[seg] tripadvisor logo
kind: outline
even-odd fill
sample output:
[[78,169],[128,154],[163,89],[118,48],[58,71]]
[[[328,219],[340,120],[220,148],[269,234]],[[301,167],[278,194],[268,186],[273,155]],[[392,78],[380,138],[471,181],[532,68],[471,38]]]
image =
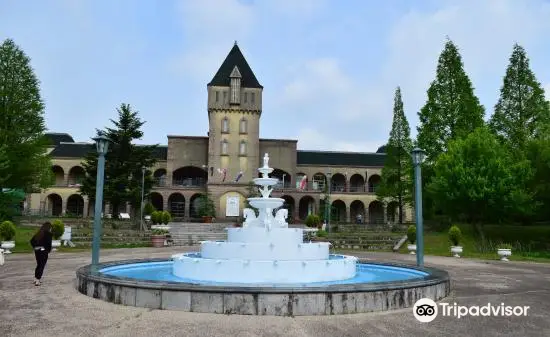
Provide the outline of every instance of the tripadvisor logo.
[[465,306],[457,305],[457,303],[442,303],[436,304],[433,300],[426,298],[422,298],[415,303],[413,307],[413,314],[418,321],[425,323],[433,321],[438,315],[459,318],[467,316],[503,316],[507,317],[514,316],[527,316],[530,306],[508,306],[503,303],[496,305],[489,303],[482,306]]

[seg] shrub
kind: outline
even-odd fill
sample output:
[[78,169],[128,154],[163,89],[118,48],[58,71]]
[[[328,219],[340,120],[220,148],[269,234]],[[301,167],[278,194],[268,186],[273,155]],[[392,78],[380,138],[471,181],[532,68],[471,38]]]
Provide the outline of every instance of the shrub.
[[316,236],[319,237],[326,237],[328,236],[328,232],[324,230],[319,230],[316,232]]
[[308,215],[305,221],[306,226],[311,227],[317,227],[321,224],[321,220],[319,216],[314,214],[309,214],[311,215]]
[[167,224],[170,222],[172,218],[170,213],[167,211],[163,211],[161,214],[161,221],[158,221],[166,225]]
[[150,202],[147,202],[144,206],[144,212],[143,210],[144,215],[150,215],[157,210],[155,208]]
[[158,224],[162,222],[162,211],[153,211],[151,215],[151,220],[153,223],[154,224]]
[[53,221],[52,222],[52,235],[54,240],[59,240],[64,233],[65,229],[64,223],[61,220],[57,219]]
[[416,240],[416,226],[414,225],[410,225],[407,230],[407,237],[410,244],[415,244]]
[[454,225],[448,230],[449,239],[453,245],[454,246],[458,246],[461,240],[462,235],[459,227],[455,225]]
[[6,220],[0,224],[0,238],[1,238],[5,241],[12,241],[16,234],[16,228],[13,222]]

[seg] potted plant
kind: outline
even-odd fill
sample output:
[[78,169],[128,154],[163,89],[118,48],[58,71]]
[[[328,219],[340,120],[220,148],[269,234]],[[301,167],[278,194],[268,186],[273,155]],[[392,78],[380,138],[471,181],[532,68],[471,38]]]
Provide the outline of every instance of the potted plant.
[[458,226],[454,225],[449,229],[448,236],[449,234],[449,239],[452,244],[451,249],[451,253],[455,254],[452,256],[459,258],[461,253],[463,252],[463,247],[459,245],[461,238],[461,232]]
[[511,244],[503,243],[504,244],[499,244],[497,248],[497,254],[501,257],[501,261],[509,261],[508,258],[508,257],[512,255],[511,248],[512,250],[512,246]]
[[416,226],[414,225],[410,225],[407,230],[407,238],[409,242],[408,246],[407,244],[407,249],[408,249],[411,255],[415,255],[416,249],[416,243],[415,245],[416,239]]
[[151,238],[153,247],[163,247],[165,243],[166,239],[166,235],[170,232],[168,230],[162,229],[153,229],[152,232]]
[[202,219],[204,224],[205,223],[212,223],[212,219],[215,217],[215,213],[216,209],[214,203],[210,197],[209,193],[205,193],[207,194],[203,194],[199,197],[199,201],[198,214]]
[[9,250],[15,248],[15,243],[14,239],[16,234],[16,228],[13,222],[6,220],[0,224],[0,248],[5,249],[4,254],[9,254],[12,252]]
[[53,250],[57,250],[54,248],[60,247],[61,245],[61,241],[60,239],[64,233],[65,229],[64,224],[61,220],[57,219],[53,221],[52,222],[52,237],[53,235],[52,246]]
[[309,214],[306,218],[305,223],[307,227],[316,228],[320,228],[318,227],[322,226],[321,220],[319,216],[315,214]]

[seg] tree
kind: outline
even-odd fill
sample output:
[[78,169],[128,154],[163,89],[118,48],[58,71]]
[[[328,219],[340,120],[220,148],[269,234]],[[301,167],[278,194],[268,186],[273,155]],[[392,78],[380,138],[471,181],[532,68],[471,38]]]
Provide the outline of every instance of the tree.
[[403,209],[405,204],[411,204],[412,200],[412,173],[413,173],[411,152],[412,150],[412,141],[410,137],[410,128],[404,112],[400,87],[396,88],[394,102],[393,121],[389,139],[385,150],[387,154],[384,166],[381,173],[381,184],[377,191],[378,198],[382,200],[389,199],[397,200],[399,207],[399,223],[403,223]]
[[[529,183],[529,189],[533,192],[535,205],[539,206],[546,205],[550,205],[550,138],[546,137],[542,139],[535,139],[528,142],[525,153],[527,158],[530,162],[534,172],[531,180]],[[550,208],[546,207],[540,207],[538,210],[538,220],[545,220],[550,219]]]
[[499,138],[505,144],[517,155],[522,155],[527,146],[527,142],[543,134],[550,121],[550,107],[545,98],[544,90],[530,68],[529,61],[524,48],[515,43],[509,62],[500,92],[500,97],[495,107],[495,111],[489,122],[491,129]]
[[448,40],[439,58],[436,74],[436,78],[431,84],[427,92],[428,98],[426,103],[419,113],[420,124],[417,128],[418,133],[417,140],[417,145],[426,151],[428,163],[436,160],[437,156],[446,150],[448,141],[455,138],[466,136],[478,127],[484,125],[484,109],[473,91],[472,83],[463,69],[463,63],[458,49],[452,41]]
[[528,161],[515,161],[504,146],[497,139],[487,127],[480,127],[464,138],[455,139],[449,143],[447,152],[440,155],[434,167],[435,175],[428,188],[434,197],[434,201],[440,209],[450,216],[454,220],[460,220],[472,223],[477,227],[483,238],[481,227],[482,222],[500,222],[510,217],[529,213],[532,209],[531,196],[524,188],[526,179],[530,179],[531,171]]
[[47,153],[48,141],[45,136],[44,105],[41,97],[39,82],[30,64],[30,59],[11,39],[7,39],[0,46],[0,141],[1,155],[3,164],[0,168],[0,174],[3,178],[0,182],[0,192],[5,188],[19,189],[29,192],[50,186],[53,182],[53,173],[51,169],[51,160]]
[[[118,121],[110,120],[116,128],[106,128],[105,135],[112,140],[106,155],[105,168],[104,200],[111,204],[113,216],[117,217],[119,205],[129,202],[135,209],[139,209],[141,204],[142,174],[142,167],[151,168],[156,162],[154,154],[157,145],[145,146],[133,144],[133,140],[143,138],[142,126],[145,122],[141,121],[137,112],[132,110],[129,104],[123,104],[117,109],[118,115]],[[97,154],[95,150],[87,155],[82,165],[86,173],[86,177],[80,188],[81,194],[86,195],[93,200],[95,196],[95,192],[97,168]],[[148,196],[153,184],[153,180],[150,170],[146,170],[144,182],[144,195]]]

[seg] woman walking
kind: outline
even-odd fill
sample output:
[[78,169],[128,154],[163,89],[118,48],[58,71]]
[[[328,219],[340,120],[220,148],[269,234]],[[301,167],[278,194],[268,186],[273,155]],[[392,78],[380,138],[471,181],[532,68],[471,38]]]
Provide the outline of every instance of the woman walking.
[[48,259],[48,255],[51,251],[52,247],[52,232],[51,234],[52,227],[50,222],[45,222],[41,227],[37,233],[33,236],[30,242],[32,247],[33,247],[37,264],[35,271],[35,280],[34,282],[35,286],[40,286],[43,273],[45,267]]

